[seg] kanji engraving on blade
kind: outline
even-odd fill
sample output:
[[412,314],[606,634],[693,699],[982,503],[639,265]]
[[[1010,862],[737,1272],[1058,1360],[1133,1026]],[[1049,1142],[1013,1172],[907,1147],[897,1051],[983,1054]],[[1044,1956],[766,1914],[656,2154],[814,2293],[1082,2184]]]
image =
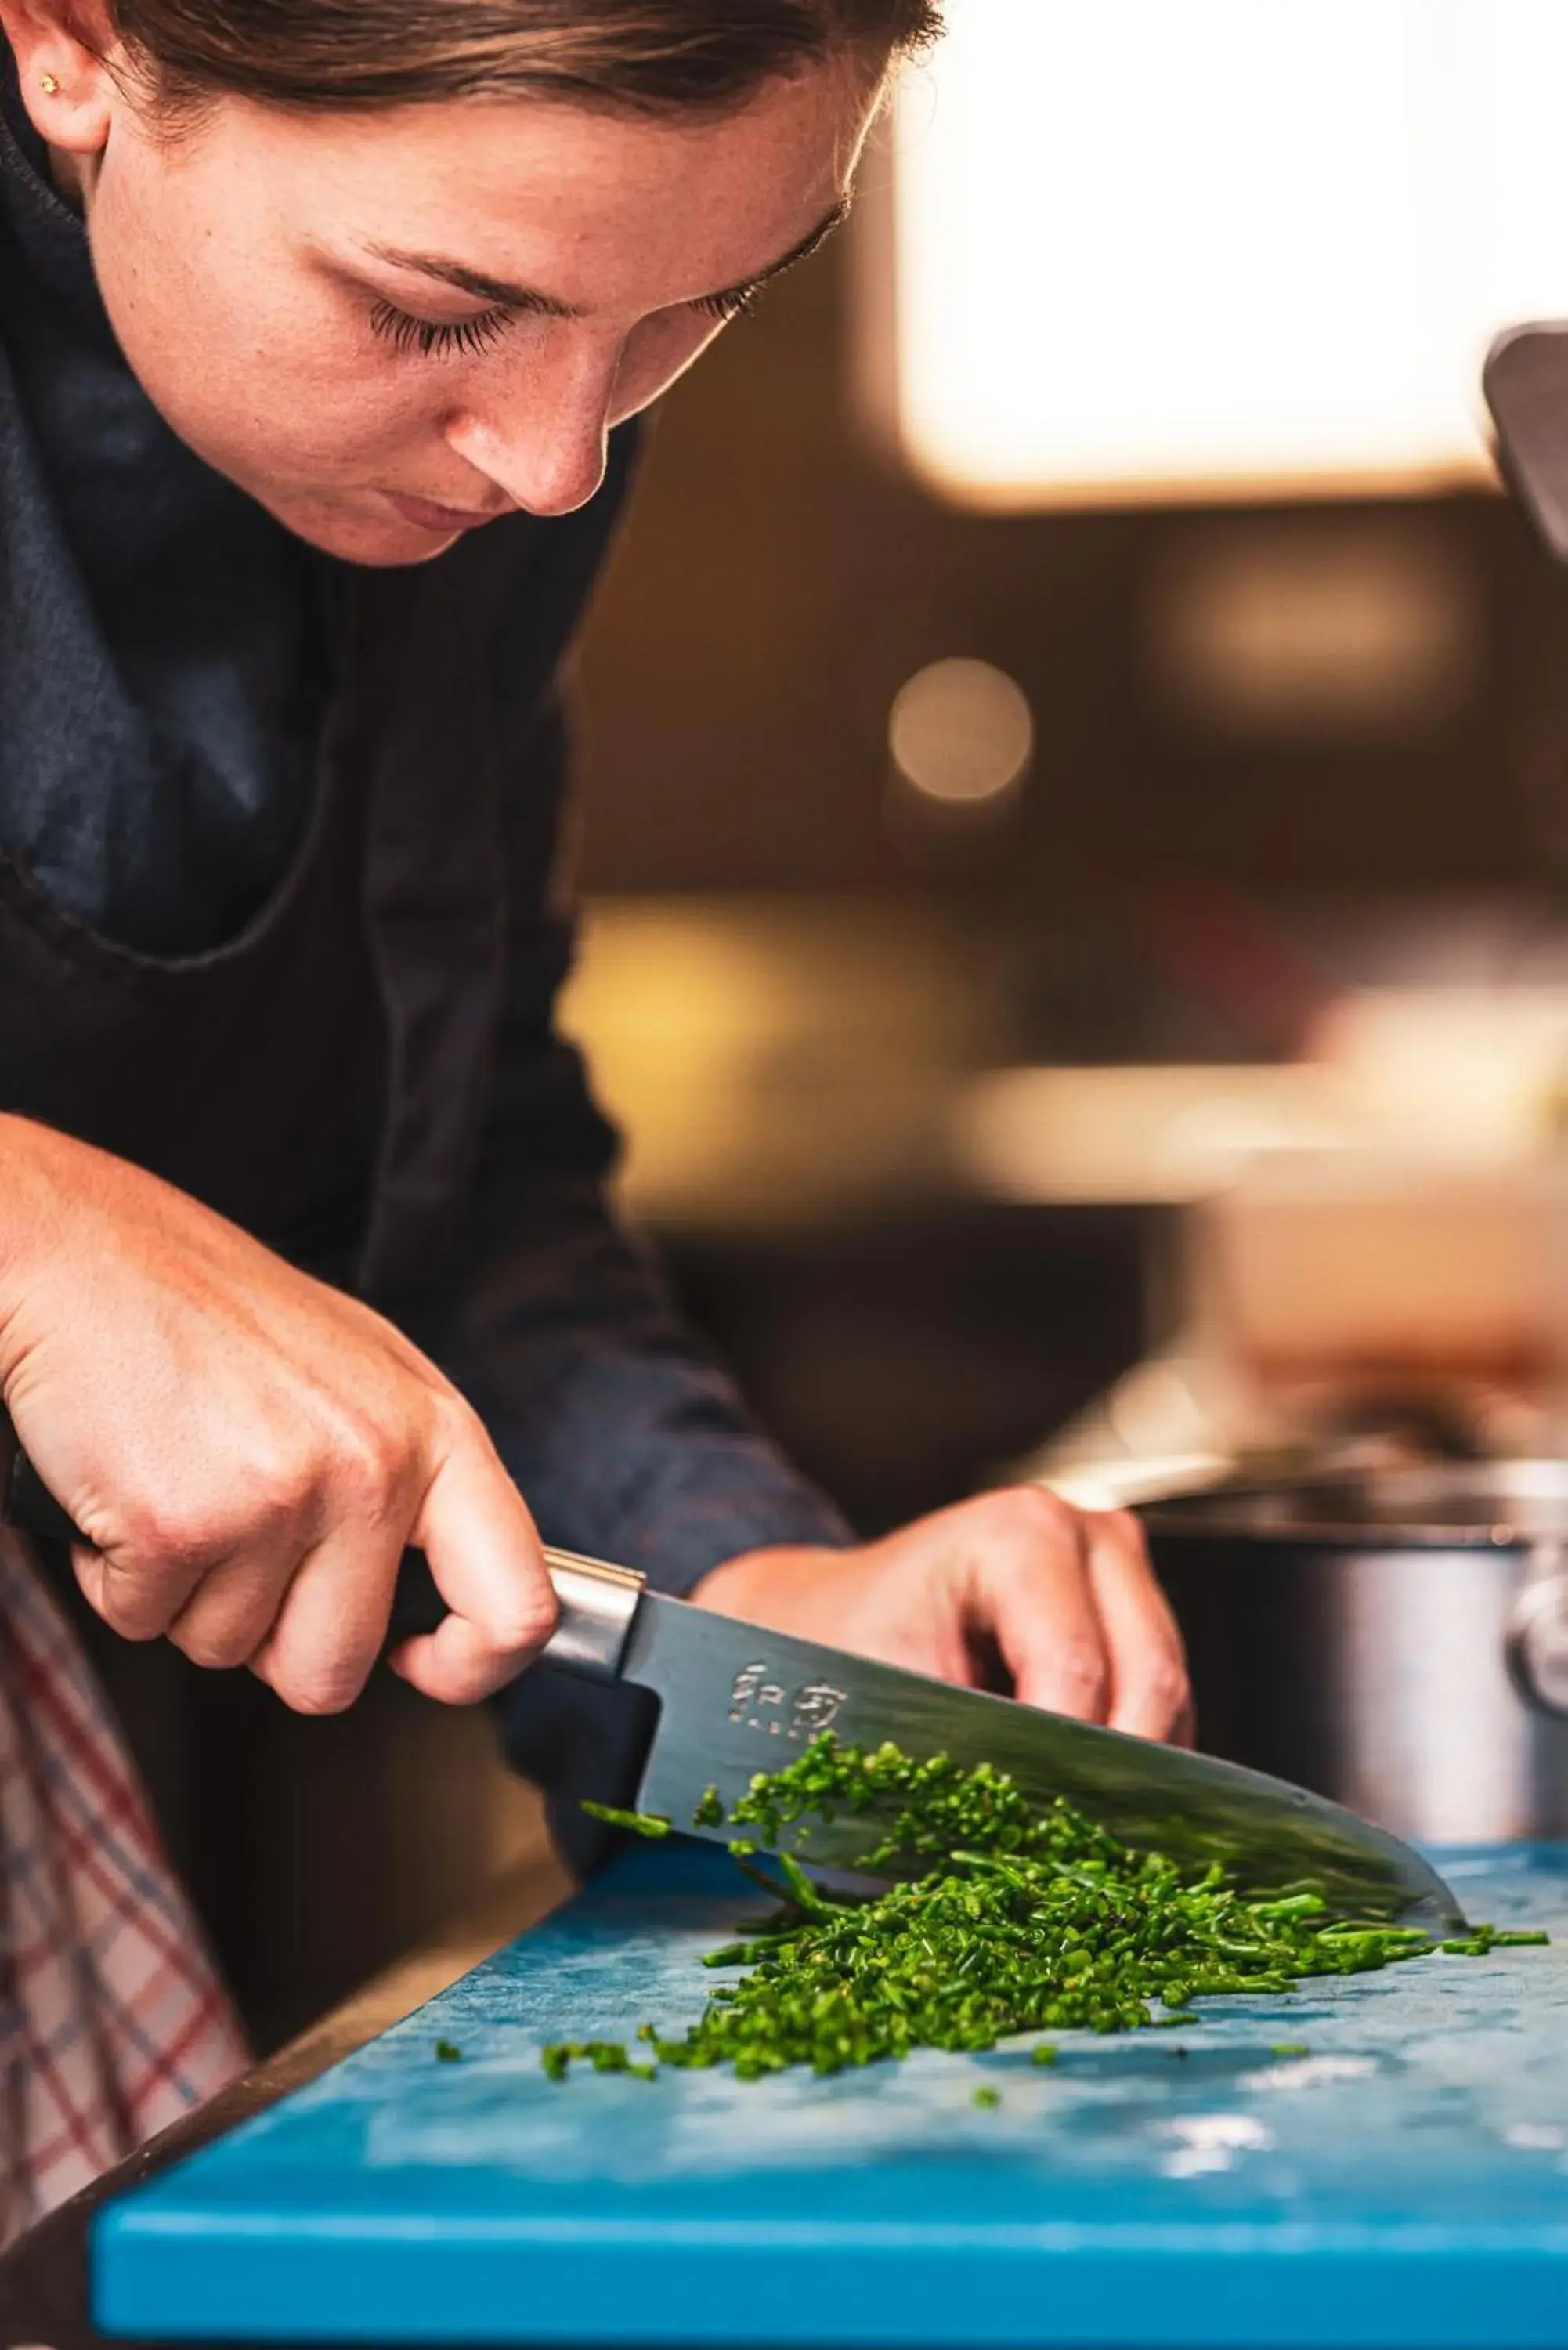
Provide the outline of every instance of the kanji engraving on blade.
[[746,1664],[734,1677],[728,1711],[730,1720],[773,1735],[781,1735],[796,1742],[812,1738],[833,1722],[846,1700],[846,1692],[818,1679],[801,1685],[791,1693],[783,1683],[769,1679],[765,1659]]
[[795,1738],[815,1736],[834,1723],[847,1694],[823,1680],[805,1684],[795,1694],[789,1734]]
[[766,1662],[754,1662],[745,1666],[735,1675],[729,1708],[731,1721],[743,1720],[750,1711],[753,1698],[766,1678]]

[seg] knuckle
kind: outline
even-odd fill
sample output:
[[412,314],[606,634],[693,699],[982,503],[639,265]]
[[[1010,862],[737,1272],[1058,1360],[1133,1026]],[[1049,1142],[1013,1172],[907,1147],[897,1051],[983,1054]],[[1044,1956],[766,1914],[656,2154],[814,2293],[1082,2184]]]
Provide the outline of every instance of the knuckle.
[[276,1435],[257,1449],[251,1472],[245,1481],[246,1516],[269,1534],[282,1534],[296,1525],[310,1505],[320,1485],[322,1466],[319,1442],[313,1435],[300,1430]]
[[509,1656],[529,1655],[544,1646],[556,1627],[559,1608],[547,1582],[539,1589],[519,1594],[504,1607],[495,1611],[486,1629],[498,1650]]
[[1054,1675],[1066,1710],[1077,1714],[1096,1711],[1103,1702],[1108,1686],[1106,1662],[1099,1651],[1083,1641],[1064,1646],[1054,1661]]
[[244,1446],[235,1460],[213,1465],[209,1474],[172,1506],[142,1505],[127,1518],[127,1543],[139,1552],[194,1571],[213,1563],[290,1545],[307,1523],[313,1480],[310,1463],[302,1451],[275,1443]]
[[113,1633],[132,1642],[154,1639],[166,1628],[170,1607],[160,1596],[157,1586],[133,1570],[108,1565],[99,1579],[93,1600],[95,1611]]
[[1167,1654],[1153,1661],[1146,1679],[1146,1698],[1151,1711],[1167,1728],[1182,1719],[1192,1700],[1189,1675],[1179,1658]]
[[270,1483],[245,1494],[238,1515],[239,1523],[217,1547],[225,1555],[236,1551],[269,1553],[275,1549],[297,1546],[305,1517],[306,1489],[302,1482],[290,1481],[286,1483]]
[[335,1447],[334,1479],[353,1516],[374,1526],[381,1525],[395,1516],[410,1483],[411,1467],[409,1444],[381,1419],[366,1417],[353,1419],[339,1433]]
[[106,1585],[129,1586],[140,1568],[182,1568],[197,1566],[207,1550],[201,1527],[188,1511],[172,1506],[152,1494],[130,1497],[116,1511],[111,1549]]
[[1031,1484],[1007,1488],[993,1498],[992,1510],[1000,1532],[1025,1549],[1058,1542],[1071,1526],[1074,1513],[1067,1503],[1044,1487]]
[[178,1624],[171,1628],[169,1638],[192,1663],[202,1669],[218,1670],[234,1669],[247,1663],[257,1643],[243,1627],[196,1624],[185,1626]]
[[133,1511],[122,1518],[90,1571],[80,1578],[97,1614],[118,1636],[131,1641],[151,1640],[165,1631],[200,1571],[201,1547],[193,1534],[161,1518],[154,1522]]
[[293,1711],[308,1717],[327,1717],[347,1711],[358,1696],[368,1676],[369,1667],[345,1659],[276,1668],[267,1676],[275,1692]]
[[443,1456],[472,1448],[476,1442],[487,1451],[491,1448],[482,1419],[468,1400],[456,1389],[444,1385],[428,1394],[424,1407],[429,1416],[430,1439],[433,1450]]

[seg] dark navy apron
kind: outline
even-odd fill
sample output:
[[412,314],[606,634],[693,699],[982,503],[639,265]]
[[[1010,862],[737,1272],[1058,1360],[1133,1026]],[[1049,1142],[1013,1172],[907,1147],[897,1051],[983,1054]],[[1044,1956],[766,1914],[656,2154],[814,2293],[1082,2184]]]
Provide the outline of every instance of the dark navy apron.
[[[530,790],[541,857],[552,854],[561,780],[555,763],[517,773],[624,494],[633,436],[617,434],[606,487],[578,515],[545,524],[523,515],[498,520],[419,569],[337,573],[334,585],[335,686],[327,713],[312,817],[287,872],[254,920],[215,951],[164,961],[101,940],[61,910],[0,854],[0,1107],[47,1122],[150,1170],[230,1217],[281,1253],[389,1307],[439,1287],[448,1241],[479,1144],[490,1090],[509,940],[502,790]],[[61,724],[69,724],[68,681],[62,681]]]

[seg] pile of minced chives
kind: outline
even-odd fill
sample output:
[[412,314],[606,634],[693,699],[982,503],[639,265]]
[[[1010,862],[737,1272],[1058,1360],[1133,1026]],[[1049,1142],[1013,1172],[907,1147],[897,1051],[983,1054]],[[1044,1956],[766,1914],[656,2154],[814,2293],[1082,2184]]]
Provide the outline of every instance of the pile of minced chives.
[[[1304,1978],[1374,1970],[1432,1949],[1422,1929],[1334,1916],[1321,1889],[1309,1884],[1251,1900],[1218,1863],[1195,1878],[1165,1856],[1133,1852],[1063,1801],[1034,1812],[1009,1775],[984,1765],[965,1771],[944,1756],[917,1762],[890,1744],[868,1752],[823,1733],[785,1770],[758,1776],[728,1817],[741,1834],[730,1847],[742,1865],[794,1823],[846,1811],[870,1814],[880,1834],[859,1865],[867,1871],[929,1857],[931,1867],[870,1898],[828,1896],[786,1852],[776,1856],[785,1885],[762,1880],[784,1901],[775,1917],[706,1958],[708,1967],[747,1966],[745,1976],[711,1991],[701,2019],[677,2036],[643,2023],[641,2057],[613,2041],[556,2043],[542,2052],[545,2073],[561,2080],[574,2061],[651,2078],[661,2064],[691,2068],[727,2064],[744,2080],[805,2064],[821,2075],[925,2047],[981,2052],[1014,2034],[1081,2029],[1107,2033],[1198,2022],[1189,2002],[1209,1995],[1285,1993]],[[1549,1938],[1480,1927],[1441,1949],[1468,1955]],[[599,1816],[650,1835],[669,1833],[670,1822],[589,1806]],[[722,1825],[724,1811],[711,1790],[693,1824]],[[1032,2052],[1040,2064],[1055,2054],[1047,2042]]]

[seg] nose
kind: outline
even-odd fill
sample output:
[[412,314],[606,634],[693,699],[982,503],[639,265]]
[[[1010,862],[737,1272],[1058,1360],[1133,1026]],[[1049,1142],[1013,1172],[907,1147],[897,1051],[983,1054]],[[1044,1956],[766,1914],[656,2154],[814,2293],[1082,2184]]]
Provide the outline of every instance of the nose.
[[566,515],[587,503],[604,478],[611,404],[618,353],[566,355],[554,366],[497,372],[482,397],[448,422],[447,438],[453,450],[524,510],[545,517]]

